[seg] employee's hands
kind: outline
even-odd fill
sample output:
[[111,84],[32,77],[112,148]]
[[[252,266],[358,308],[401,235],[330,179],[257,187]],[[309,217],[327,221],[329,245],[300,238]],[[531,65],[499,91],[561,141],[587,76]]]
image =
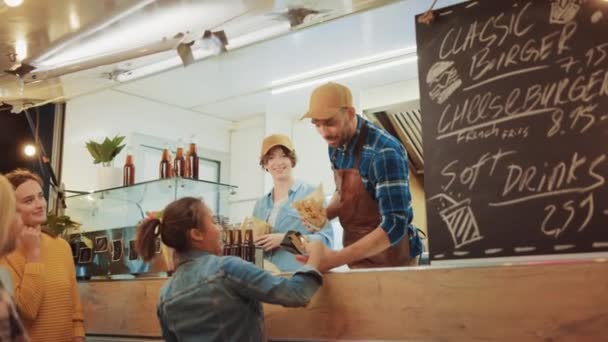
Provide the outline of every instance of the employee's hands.
[[85,337],[74,337],[74,338],[73,342],[85,342]]
[[275,249],[279,247],[285,235],[284,233],[273,233],[271,234],[261,235],[254,241],[256,246],[261,247],[266,251],[270,251]]
[[295,255],[296,260],[301,263],[309,265],[313,267],[322,272],[324,272],[334,267],[331,263],[334,257],[335,251],[329,249],[326,245],[319,241],[314,240],[309,242],[305,242],[304,244],[306,248],[307,255]]
[[306,228],[309,233],[315,233],[321,230],[321,228],[327,223],[327,219],[321,226],[322,227],[317,227],[309,222],[309,221],[303,218],[300,218],[301,222]]

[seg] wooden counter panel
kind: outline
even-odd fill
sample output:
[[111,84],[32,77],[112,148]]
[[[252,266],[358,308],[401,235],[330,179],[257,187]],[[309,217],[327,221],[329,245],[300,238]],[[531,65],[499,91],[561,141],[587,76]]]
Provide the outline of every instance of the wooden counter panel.
[[[266,328],[271,339],[293,339],[424,340],[451,341],[455,340],[556,341],[598,341],[608,337],[608,263],[578,263],[570,264],[475,268],[403,270],[339,273],[326,275],[324,288],[315,296],[307,308],[290,309],[265,304]],[[154,313],[158,290],[164,280],[124,281],[80,283],[85,311],[87,333],[158,336],[158,324]]]
[[160,288],[167,279],[150,279],[148,280],[104,281],[78,282],[79,286],[85,320],[85,329],[87,334],[148,336],[155,337],[160,336],[160,329],[156,314],[156,305]]

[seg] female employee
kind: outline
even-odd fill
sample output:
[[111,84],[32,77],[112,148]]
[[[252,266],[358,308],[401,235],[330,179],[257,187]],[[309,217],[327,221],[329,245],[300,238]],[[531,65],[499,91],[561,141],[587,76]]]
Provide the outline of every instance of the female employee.
[[331,248],[333,243],[333,231],[329,222],[317,232],[310,234],[307,229],[302,223],[299,215],[292,205],[294,201],[304,198],[315,190],[315,186],[293,179],[293,169],[296,165],[297,159],[292,142],[286,135],[275,134],[267,137],[263,140],[260,157],[260,166],[273,177],[273,188],[256,202],[253,213],[256,218],[267,221],[272,228],[271,233],[258,237],[255,243],[266,251],[265,258],[274,264],[283,272],[289,272],[297,270],[302,265],[294,259],[294,255],[284,250],[278,248],[287,231],[292,230],[298,231],[307,236],[312,240],[318,240]]

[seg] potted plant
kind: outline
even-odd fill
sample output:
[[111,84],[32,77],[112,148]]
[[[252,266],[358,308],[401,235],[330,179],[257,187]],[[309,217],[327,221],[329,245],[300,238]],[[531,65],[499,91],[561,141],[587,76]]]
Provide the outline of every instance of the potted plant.
[[94,164],[100,164],[103,166],[98,170],[97,181],[97,189],[103,189],[121,186],[122,184],[122,168],[113,167],[113,160],[122,150],[126,145],[122,143],[126,137],[118,135],[111,139],[107,137],[100,143],[91,140],[86,143],[86,147],[94,160]]
[[46,230],[53,236],[66,236],[75,233],[79,232],[81,224],[72,220],[69,216],[63,215],[47,214]]

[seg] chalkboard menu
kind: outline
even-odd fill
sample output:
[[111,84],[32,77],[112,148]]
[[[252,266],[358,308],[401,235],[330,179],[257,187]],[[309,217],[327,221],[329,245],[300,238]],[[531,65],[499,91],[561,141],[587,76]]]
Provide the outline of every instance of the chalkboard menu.
[[608,251],[608,76],[608,1],[545,0],[541,1],[487,1],[466,2],[434,11],[435,20],[429,24],[416,23],[425,166],[425,179],[430,255],[433,260]]

